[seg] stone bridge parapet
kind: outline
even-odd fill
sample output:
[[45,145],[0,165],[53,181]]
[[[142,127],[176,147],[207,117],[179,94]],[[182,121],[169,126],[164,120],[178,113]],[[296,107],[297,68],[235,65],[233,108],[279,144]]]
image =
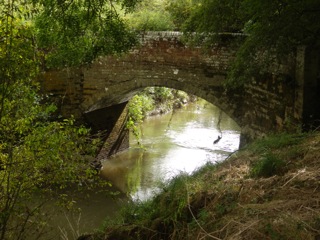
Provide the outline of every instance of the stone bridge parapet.
[[[304,48],[298,52],[295,60],[290,63],[280,75],[270,73],[262,79],[255,79],[241,90],[235,91],[226,91],[224,84],[227,73],[238,49],[233,39],[244,36],[235,34],[226,34],[225,41],[215,45],[208,49],[186,45],[183,41],[183,34],[179,32],[145,32],[140,35],[140,45],[125,54],[114,56],[100,57],[89,66],[78,68],[46,72],[42,79],[42,90],[47,93],[52,93],[53,97],[56,99],[62,115],[67,116],[73,115],[77,118],[85,118],[93,128],[99,130],[104,129],[111,133],[124,108],[127,101],[140,91],[149,86],[160,86],[178,89],[205,99],[220,108],[238,123],[242,130],[242,143],[270,132],[282,130],[289,121],[303,125],[307,96],[304,91],[308,85],[309,92],[313,89],[312,96],[317,96],[311,102],[319,108],[319,82],[320,70],[319,49],[315,55],[312,51],[313,59],[308,59],[311,52]],[[312,74],[308,73],[306,63],[313,68]],[[310,114],[320,114],[315,111],[311,110]]]

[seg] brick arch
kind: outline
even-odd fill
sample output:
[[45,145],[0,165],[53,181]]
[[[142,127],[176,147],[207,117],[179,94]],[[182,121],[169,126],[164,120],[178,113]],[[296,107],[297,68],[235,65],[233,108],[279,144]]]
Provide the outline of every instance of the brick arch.
[[[112,155],[129,147],[129,136],[128,132],[125,128],[127,110],[126,106],[128,101],[135,95],[142,91],[147,87],[165,87],[180,90],[204,99],[221,109],[226,114],[236,122],[241,129],[239,122],[233,116],[230,108],[222,109],[221,106],[228,106],[219,101],[222,99],[212,95],[208,95],[207,92],[194,88],[190,88],[185,84],[183,84],[178,81],[174,85],[174,81],[170,81],[171,84],[162,83],[160,80],[151,84],[149,83],[144,85],[142,84],[134,88],[121,88],[125,91],[120,95],[122,96],[121,103],[108,106],[110,99],[108,93],[93,105],[89,107],[89,110],[84,113],[87,122],[89,122],[92,127],[97,130],[107,130],[107,134],[105,137],[104,143],[97,156],[97,160],[102,160],[107,158]],[[239,117],[242,114],[238,114]]]
[[114,97],[110,99],[109,91],[111,92],[115,91],[120,86],[114,86],[114,88],[105,89],[106,94],[99,97],[99,99],[92,105],[87,108],[84,112],[89,112],[108,107],[112,105],[110,101],[119,103],[118,104],[129,101],[131,98],[139,92],[148,87],[165,87],[180,90],[190,94],[194,95],[203,99],[209,102],[219,108],[237,123],[241,128],[241,120],[239,117],[240,113],[237,113],[237,106],[235,105],[232,107],[226,103],[226,96],[222,96],[221,91],[214,92],[214,91],[209,92],[203,89],[195,88],[192,84],[188,83],[183,83],[177,80],[170,79],[172,80],[168,81],[165,79],[159,79],[152,81],[145,81],[141,80],[138,84],[133,84],[127,83],[126,86],[121,86],[122,93],[120,94],[121,98]]
[[[280,131],[285,128],[286,121],[296,124],[304,124],[310,115],[319,117],[319,89],[319,49],[315,52],[308,48],[301,48],[295,53],[296,57],[277,67],[277,72],[271,71],[258,79],[252,79],[243,89],[236,91],[227,91],[224,87],[224,81],[231,63],[234,59],[237,48],[234,40],[242,36],[231,34],[223,35],[222,41],[208,49],[186,45],[181,37],[182,33],[172,32],[148,32],[141,35],[141,44],[128,53],[116,56],[100,57],[89,66],[73,69],[66,69],[46,72],[41,78],[42,90],[46,93],[50,93],[57,102],[59,107],[60,113],[64,116],[74,115],[77,119],[95,115],[98,125],[103,123],[99,121],[99,114],[105,114],[112,121],[116,122],[127,101],[138,91],[149,86],[161,86],[178,89],[199,96],[218,107],[235,120],[242,130],[242,144],[270,132]],[[307,71],[309,67],[313,71]],[[303,93],[307,90],[308,94]]]

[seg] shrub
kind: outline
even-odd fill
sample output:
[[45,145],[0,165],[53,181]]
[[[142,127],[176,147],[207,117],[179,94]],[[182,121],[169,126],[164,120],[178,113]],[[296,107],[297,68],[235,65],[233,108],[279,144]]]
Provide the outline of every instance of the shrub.
[[303,139],[306,135],[301,133],[297,134],[281,133],[282,134],[277,134],[268,136],[268,137],[257,140],[249,147],[250,149],[251,150],[257,153],[259,153],[264,152],[268,150],[284,148],[285,147],[299,144]]
[[174,27],[173,23],[169,14],[169,13],[159,10],[155,10],[141,9],[141,10],[127,17],[127,19],[129,26],[133,29],[141,31],[161,31],[172,30]]
[[136,95],[130,100],[128,108],[128,119],[126,125],[127,129],[130,129],[136,137],[138,140],[140,137],[140,133],[138,129],[138,126],[143,120],[146,116],[148,111],[149,111],[153,109],[153,100],[149,96],[142,94],[140,95]]
[[270,177],[274,175],[278,175],[284,172],[285,170],[285,162],[281,159],[274,155],[270,153],[268,153],[263,157],[259,160],[253,164],[250,170],[250,176],[253,177]]

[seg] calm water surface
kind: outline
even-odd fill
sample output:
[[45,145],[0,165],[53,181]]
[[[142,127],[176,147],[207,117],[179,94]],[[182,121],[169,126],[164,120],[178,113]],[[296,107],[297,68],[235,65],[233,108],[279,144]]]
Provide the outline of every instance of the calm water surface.
[[[111,217],[125,204],[130,200],[145,200],[151,197],[158,190],[159,182],[164,182],[182,172],[191,173],[206,163],[222,161],[232,152],[238,149],[239,144],[240,130],[233,120],[221,113],[219,109],[204,101],[199,104],[191,104],[182,109],[176,110],[171,114],[150,117],[145,120],[141,128],[142,136],[140,140],[141,146],[134,137],[130,136],[130,148],[103,162],[102,177],[112,182],[115,188],[124,194],[113,199],[97,192],[88,192],[86,199],[75,201],[75,207],[82,210],[75,213],[65,212],[51,215],[51,225],[53,229],[53,239],[75,239],[80,234],[86,233],[98,228],[106,217]],[[221,120],[222,139],[217,144],[213,144],[220,133],[218,126],[219,116]],[[57,208],[53,207],[51,212],[57,212]]]
[[[176,110],[171,114],[150,117],[145,120],[141,128],[142,136],[140,141],[142,148],[134,137],[130,135],[130,149],[118,154],[103,162],[102,176],[110,181],[123,192],[127,193],[135,200],[144,200],[151,197],[157,190],[158,182],[163,182],[168,180],[181,172],[191,173],[203,165],[208,162],[216,162],[224,160],[231,153],[238,149],[240,134],[240,130],[235,122],[213,105],[201,100],[198,104],[191,104],[184,108]],[[222,132],[222,138],[216,145],[212,142],[216,140],[220,133],[218,124],[220,118],[220,128]]]

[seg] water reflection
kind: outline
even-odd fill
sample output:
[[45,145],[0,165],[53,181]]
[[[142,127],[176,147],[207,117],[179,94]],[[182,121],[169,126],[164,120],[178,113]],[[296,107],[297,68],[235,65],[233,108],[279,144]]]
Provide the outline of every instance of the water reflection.
[[202,104],[192,104],[182,109],[177,110],[172,114],[150,117],[143,123],[142,130],[142,137],[140,141],[145,149],[140,148],[137,142],[134,138],[130,138],[130,149],[118,154],[107,160],[103,164],[102,176],[109,180],[122,191],[127,193],[135,200],[137,199],[144,200],[153,195],[157,190],[158,183],[168,180],[181,172],[191,173],[196,169],[208,162],[215,162],[223,160],[232,152],[238,149],[239,144],[240,130],[234,121],[225,114],[220,115],[221,122],[220,127],[222,131],[222,139],[216,144],[212,144],[220,133],[217,124],[221,111],[214,106],[206,102],[202,102]]

